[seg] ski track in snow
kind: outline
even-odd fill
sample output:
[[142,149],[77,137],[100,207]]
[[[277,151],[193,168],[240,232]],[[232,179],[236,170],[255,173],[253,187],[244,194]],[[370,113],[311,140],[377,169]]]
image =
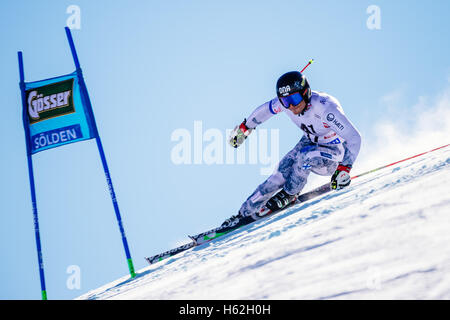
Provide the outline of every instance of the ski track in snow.
[[127,276],[83,295],[78,299],[250,299],[450,299],[450,216],[450,149],[446,148],[355,179],[349,187],[337,192],[332,192],[298,205],[278,214],[250,225],[210,242],[138,271],[138,276],[132,280]]

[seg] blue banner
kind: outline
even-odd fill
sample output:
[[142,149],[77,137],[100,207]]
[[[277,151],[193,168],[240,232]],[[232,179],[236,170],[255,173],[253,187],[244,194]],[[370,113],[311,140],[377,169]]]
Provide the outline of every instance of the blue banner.
[[70,143],[91,139],[96,137],[95,125],[93,119],[92,112],[83,91],[80,87],[78,75],[76,71],[74,73],[67,75],[39,81],[25,83],[25,92],[27,123],[29,127],[30,137],[30,152],[31,154]]

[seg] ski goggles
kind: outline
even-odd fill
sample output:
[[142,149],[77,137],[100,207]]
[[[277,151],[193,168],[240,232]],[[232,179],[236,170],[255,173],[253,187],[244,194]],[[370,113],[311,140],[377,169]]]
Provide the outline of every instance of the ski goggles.
[[297,106],[303,99],[303,98],[300,93],[296,93],[283,97],[279,97],[279,99],[282,104],[285,108],[289,108],[291,106],[289,105]]

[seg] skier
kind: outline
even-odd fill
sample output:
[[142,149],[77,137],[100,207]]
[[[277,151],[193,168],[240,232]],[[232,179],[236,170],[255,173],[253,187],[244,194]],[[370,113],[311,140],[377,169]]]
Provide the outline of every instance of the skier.
[[338,190],[350,184],[350,170],[359,153],[361,141],[360,133],[346,117],[338,100],[332,96],[322,92],[312,91],[306,78],[303,74],[297,71],[293,71],[283,74],[276,83],[277,97],[256,108],[246,119],[231,132],[229,142],[233,148],[239,147],[257,126],[279,113],[285,112],[298,127],[305,133],[294,148],[283,157],[274,173],[255,190],[242,205],[238,213],[227,219],[221,226],[225,226],[243,220],[252,221],[258,219],[257,214],[265,204],[270,210],[280,210],[290,203],[305,185],[310,172],[320,175],[331,175],[331,189]]

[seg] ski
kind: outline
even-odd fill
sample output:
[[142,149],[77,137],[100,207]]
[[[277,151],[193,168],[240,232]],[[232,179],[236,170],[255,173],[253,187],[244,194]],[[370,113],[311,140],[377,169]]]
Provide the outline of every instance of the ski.
[[145,258],[148,263],[151,264],[158,262],[182,252],[194,247],[196,245],[194,241],[191,242],[183,245],[165,252],[161,253],[160,254]]
[[221,226],[193,236],[189,236],[197,245],[201,245],[205,243],[220,237],[226,234],[238,229],[243,226],[247,225],[260,219],[260,216],[255,219],[251,217],[247,217],[243,219],[237,219],[230,224],[229,225]]
[[[198,245],[203,244],[219,237],[225,234],[235,230],[239,227],[249,223],[249,222],[241,220],[237,223],[230,225],[226,227],[219,227],[197,235],[193,236],[187,236],[192,240],[191,242],[173,249],[167,251],[154,256],[144,258],[150,265],[171,257],[182,252],[190,249]],[[203,236],[202,240],[195,240],[200,238]],[[252,219],[251,222],[255,220]]]
[[273,211],[264,206],[254,217],[249,217],[242,219],[237,219],[230,224],[225,226],[221,226],[207,231],[193,236],[189,236],[192,242],[154,256],[145,258],[149,264],[153,264],[192,248],[206,243],[211,241],[252,223],[285,210],[300,203],[304,202],[331,191],[330,183],[327,183],[311,191],[298,195],[285,207],[280,210]]

